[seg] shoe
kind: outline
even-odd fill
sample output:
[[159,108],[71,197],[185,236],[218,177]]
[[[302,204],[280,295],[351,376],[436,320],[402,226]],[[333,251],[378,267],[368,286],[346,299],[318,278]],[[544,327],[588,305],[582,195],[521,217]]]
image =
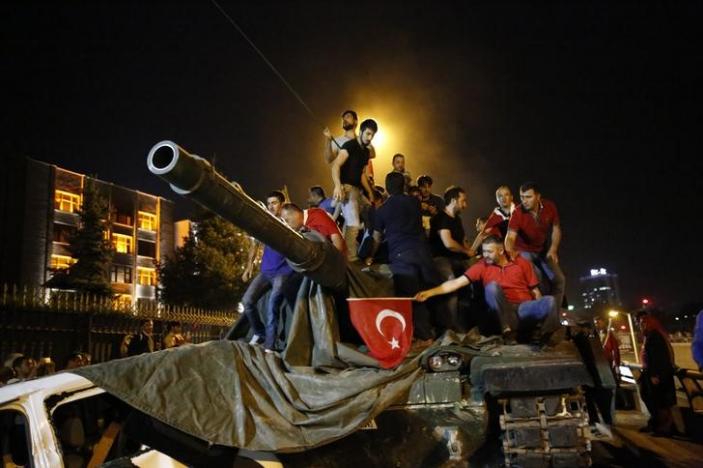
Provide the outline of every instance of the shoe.
[[250,345],[256,345],[260,344],[263,340],[263,338],[257,334],[254,334],[248,343]]
[[413,342],[409,351],[409,354],[418,354],[427,348],[431,346],[434,342],[432,338],[425,340],[415,339]]

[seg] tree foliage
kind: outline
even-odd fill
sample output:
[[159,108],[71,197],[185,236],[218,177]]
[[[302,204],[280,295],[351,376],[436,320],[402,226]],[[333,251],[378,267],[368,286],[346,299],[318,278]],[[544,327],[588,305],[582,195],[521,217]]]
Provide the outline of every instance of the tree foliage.
[[47,287],[75,290],[80,292],[105,296],[113,295],[109,275],[109,268],[111,263],[113,251],[111,244],[105,238],[105,234],[109,217],[107,200],[99,193],[95,184],[91,179],[86,179],[86,184],[84,188],[82,205],[78,212],[79,218],[79,228],[70,236],[68,249],[76,262],[68,268],[55,271],[53,276],[47,283]]
[[236,305],[244,291],[246,285],[240,280],[245,267],[249,245],[249,237],[241,230],[230,223],[215,215],[206,215],[196,224],[182,247],[177,248],[174,255],[166,257],[159,266],[160,290],[160,297],[163,302],[170,305],[188,306],[212,309],[230,308]]

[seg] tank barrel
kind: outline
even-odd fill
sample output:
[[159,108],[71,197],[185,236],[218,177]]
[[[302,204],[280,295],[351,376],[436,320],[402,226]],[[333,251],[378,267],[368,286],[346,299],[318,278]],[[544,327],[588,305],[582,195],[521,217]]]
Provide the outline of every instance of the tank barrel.
[[284,255],[294,269],[305,273],[324,286],[338,289],[346,285],[346,269],[343,257],[330,244],[312,241],[306,238],[269,213],[261,204],[249,197],[239,185],[231,182],[214,170],[211,164],[201,157],[191,154],[172,141],[162,141],[153,146],[148,154],[147,163],[149,171],[169,183],[175,192],[190,199],[239,227],[263,243]]

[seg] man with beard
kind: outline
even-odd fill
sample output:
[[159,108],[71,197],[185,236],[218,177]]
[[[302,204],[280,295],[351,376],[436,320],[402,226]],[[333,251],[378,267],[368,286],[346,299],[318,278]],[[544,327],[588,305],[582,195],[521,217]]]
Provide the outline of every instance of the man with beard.
[[[249,285],[242,299],[245,313],[253,330],[253,335],[249,344],[258,344],[263,343],[266,350],[273,351],[278,333],[278,326],[281,309],[284,299],[290,298],[297,284],[297,277],[283,255],[265,245],[261,263],[260,272]],[[282,206],[285,200],[284,194],[279,191],[272,191],[266,199],[267,209],[275,217],[280,218]],[[271,292],[265,312],[265,326],[261,320],[257,308],[258,301],[269,289]],[[250,251],[249,262],[242,278],[245,283],[252,275],[254,254]],[[257,245],[253,243],[251,249],[256,249]]]
[[541,281],[541,287],[543,294],[549,291],[554,297],[557,307],[561,307],[565,289],[565,277],[559,265],[558,250],[562,235],[559,216],[556,205],[551,201],[543,198],[536,184],[532,182],[526,182],[520,186],[521,205],[515,208],[510,218],[505,243],[506,250],[513,256],[518,253],[528,260],[532,262]]
[[371,119],[366,119],[360,126],[361,133],[356,137],[344,143],[337,157],[332,161],[331,166],[332,179],[334,184],[334,199],[341,204],[341,209],[344,220],[343,232],[347,248],[348,261],[358,261],[358,235],[361,228],[361,211],[369,204],[362,191],[366,192],[370,201],[374,202],[374,196],[371,184],[368,177],[367,166],[370,156],[369,146],[378,129],[377,123]]
[[409,188],[412,183],[412,179],[410,173],[406,170],[405,163],[405,157],[402,153],[398,153],[394,155],[392,160],[393,172],[397,172],[403,175],[405,179],[404,192],[407,193]]
[[483,240],[487,237],[491,235],[501,239],[505,239],[507,233],[509,220],[515,208],[511,191],[507,185],[501,185],[496,191],[496,199],[498,206],[493,210],[480,229],[477,228],[478,233],[471,247],[471,256],[475,256]]
[[503,336],[507,342],[512,342],[516,335],[515,331],[541,325],[541,333],[544,340],[559,328],[559,324],[556,306],[552,296],[542,296],[537,287],[539,283],[532,267],[528,261],[521,257],[510,258],[506,254],[502,241],[491,236],[482,241],[483,259],[471,266],[462,276],[449,280],[434,288],[420,292],[415,296],[415,300],[423,302],[434,296],[451,293],[474,282],[481,282],[484,286],[486,304],[497,316],[500,321]]
[[445,208],[445,204],[443,198],[437,195],[432,193],[433,179],[428,175],[422,175],[417,178],[417,183],[420,193],[420,195],[422,222],[426,235],[429,235],[431,218],[435,216],[439,212]]
[[452,186],[446,190],[444,196],[445,208],[437,213],[431,220],[429,241],[435,261],[444,279],[454,278],[456,274],[460,274],[466,269],[469,256],[469,249],[460,213],[467,208],[467,197],[465,191],[460,187]]
[[[342,115],[342,128],[344,133],[334,138],[331,132],[327,127],[322,131],[325,138],[324,153],[325,160],[329,165],[336,158],[342,146],[348,141],[357,137],[356,130],[358,122],[358,118],[356,112],[352,110],[345,110]],[[369,159],[375,158],[375,151],[372,145],[369,145],[369,150],[370,152]]]

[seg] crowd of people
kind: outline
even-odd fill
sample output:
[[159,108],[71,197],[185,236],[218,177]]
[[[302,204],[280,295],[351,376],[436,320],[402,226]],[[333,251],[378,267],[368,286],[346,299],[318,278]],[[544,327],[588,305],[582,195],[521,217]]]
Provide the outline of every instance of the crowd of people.
[[[52,358],[47,356],[36,359],[31,356],[20,353],[11,353],[5,357],[0,368],[0,386],[28,380],[53,374],[60,370],[68,370],[92,364],[92,357],[90,353],[77,350],[70,353],[63,362],[63,367],[57,368],[56,362]],[[119,357],[127,357],[152,352],[159,349],[167,349],[180,346],[188,342],[188,336],[183,334],[181,322],[168,322],[160,342],[154,338],[154,325],[151,319],[140,320],[139,329],[134,333],[130,333],[124,336],[119,347]]]
[[[427,347],[437,336],[438,323],[425,302],[436,295],[449,294],[473,282],[484,286],[487,307],[500,319],[502,337],[509,342],[516,341],[522,323],[539,323],[544,337],[559,328],[558,311],[564,296],[564,276],[559,265],[558,249],[561,239],[559,215],[555,203],[542,197],[539,187],[531,181],[519,187],[520,204],[514,203],[511,188],[502,184],[496,191],[497,206],[486,218],[477,220],[475,235],[469,236],[464,229],[461,214],[468,206],[467,192],[458,185],[449,186],[441,196],[433,192],[433,178],[425,173],[414,180],[406,167],[406,156],[399,153],[394,155],[382,187],[374,181],[373,162],[376,154],[372,142],[378,131],[378,123],[370,118],[360,122],[355,111],[347,110],[341,116],[342,135],[334,136],[328,128],[324,130],[323,160],[329,169],[333,194],[329,198],[321,185],[310,187],[306,210],[289,201],[281,191],[271,191],[266,200],[267,210],[296,230],[315,232],[329,241],[352,263],[368,267],[380,263],[388,265],[392,273],[396,296],[414,298],[413,313],[415,348]],[[265,245],[260,272],[252,280],[242,300],[245,312],[253,329],[252,344],[262,344],[269,351],[275,350],[281,303],[295,293],[300,278],[287,264],[283,255]],[[257,244],[253,241],[243,279],[251,280]],[[263,314],[257,314],[257,302],[270,289],[271,293]]]

